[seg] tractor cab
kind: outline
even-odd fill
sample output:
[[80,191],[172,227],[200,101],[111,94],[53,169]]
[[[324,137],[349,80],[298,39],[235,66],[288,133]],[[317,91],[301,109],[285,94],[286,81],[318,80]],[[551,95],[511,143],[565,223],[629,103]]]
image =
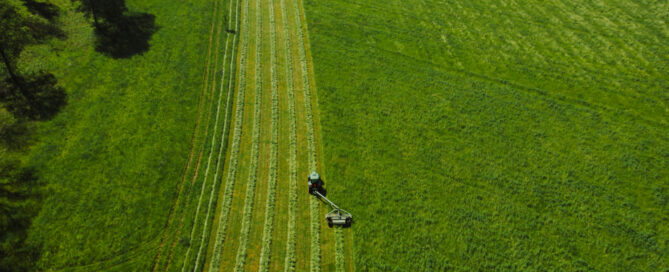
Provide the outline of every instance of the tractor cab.
[[324,196],[326,195],[326,191],[324,187],[324,183],[319,174],[315,172],[313,172],[309,175],[308,179],[308,183],[309,193],[313,195],[318,196],[315,192],[317,192]]

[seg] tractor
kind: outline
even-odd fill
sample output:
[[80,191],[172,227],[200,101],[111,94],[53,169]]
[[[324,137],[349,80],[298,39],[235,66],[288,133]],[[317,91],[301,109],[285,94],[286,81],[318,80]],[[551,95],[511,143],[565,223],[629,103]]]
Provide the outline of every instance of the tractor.
[[327,192],[324,187],[324,183],[320,176],[317,172],[312,172],[308,177],[308,186],[310,194],[327,203],[334,209],[325,215],[326,219],[330,228],[334,226],[350,227],[353,221],[353,217],[352,214],[340,208],[331,201],[325,197]]

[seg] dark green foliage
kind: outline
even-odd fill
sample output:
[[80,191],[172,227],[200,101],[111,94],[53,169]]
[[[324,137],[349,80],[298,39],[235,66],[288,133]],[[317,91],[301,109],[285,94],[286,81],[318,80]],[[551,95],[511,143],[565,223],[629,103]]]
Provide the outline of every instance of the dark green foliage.
[[13,60],[17,58],[23,47],[32,42],[35,38],[30,34],[30,30],[27,26],[27,20],[25,14],[20,13],[16,6],[11,5],[9,2],[4,1],[0,1],[0,25],[3,25],[0,29],[0,48],[4,55],[2,60],[6,62],[9,61],[14,62]]
[[533,1],[516,3],[507,1],[309,1],[305,2],[318,91],[326,168],[330,193],[357,217],[354,226],[356,271],[665,271],[669,265],[669,208],[666,201],[669,188],[669,117],[666,107],[669,84],[666,55],[669,38],[660,1]]
[[[39,210],[40,205],[39,196],[39,187],[33,169],[22,167],[18,157],[7,151],[4,146],[0,146],[0,269],[3,271],[31,271],[34,264],[38,256],[39,248],[25,244],[28,231],[32,218],[36,215]],[[5,128],[0,127],[0,131]]]
[[[7,78],[4,82],[0,82],[0,101],[6,104],[7,109],[16,116],[33,120],[47,120],[52,118],[66,103],[66,94],[63,88],[56,85],[57,81],[55,77],[49,73],[42,72],[35,75],[31,75],[27,78],[20,76],[15,77],[14,80]],[[23,91],[19,89],[24,89],[29,96],[23,95]],[[13,83],[20,82],[17,84]]]
[[[23,7],[12,4],[8,1],[0,1],[0,25],[3,25],[0,29],[0,47],[14,65],[17,58],[25,46],[36,43],[43,42],[48,39],[55,37],[63,38],[63,32],[52,23],[45,20],[44,18],[52,19],[57,10],[53,8],[46,8],[43,12],[39,9],[28,9],[29,12],[24,12]],[[41,16],[33,16],[30,12],[40,15]]]
[[45,41],[53,36],[63,37],[62,33],[52,24],[44,20],[21,11],[21,7],[2,1],[0,5],[0,23],[3,27],[0,31],[0,60],[3,65],[0,75],[0,102],[4,104],[6,108],[18,117],[34,120],[43,120],[51,118],[65,103],[65,93],[62,88],[56,86],[57,81],[54,76],[46,72],[24,75],[17,69],[17,64],[20,54],[26,46]]
[[26,7],[31,13],[36,14],[48,20],[52,21],[56,18],[59,13],[58,7],[51,3],[47,2],[40,2],[33,0],[22,0],[22,1]]
[[28,120],[43,120],[51,118],[64,104],[66,95],[63,89],[56,86],[56,80],[53,75],[44,72],[25,75],[17,68],[20,54],[28,46],[46,41],[53,37],[62,37],[62,32],[46,19],[53,19],[59,10],[52,5],[37,3],[33,1],[25,1],[29,8],[22,6],[20,2],[0,1],[0,63],[0,158],[0,271],[32,271],[35,262],[39,256],[39,246],[25,243],[32,220],[41,208],[40,193],[41,188],[33,168],[26,167],[21,160],[30,143],[31,138]]
[[5,110],[0,108],[0,146],[4,147],[10,151],[19,151],[27,147],[30,137],[30,132],[29,126],[26,121],[18,120],[10,113]]

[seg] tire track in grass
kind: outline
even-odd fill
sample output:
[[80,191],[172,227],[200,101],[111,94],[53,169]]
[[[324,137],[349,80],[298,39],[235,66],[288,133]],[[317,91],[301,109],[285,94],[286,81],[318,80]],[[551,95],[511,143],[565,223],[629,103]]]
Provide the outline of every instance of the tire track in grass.
[[286,244],[286,251],[284,271],[289,272],[295,271],[296,265],[296,228],[297,206],[297,144],[296,121],[295,101],[293,75],[292,60],[292,55],[290,45],[290,39],[285,0],[281,0],[281,14],[283,25],[284,36],[285,66],[289,112],[289,118],[290,122],[289,129],[289,147],[290,151],[289,166],[289,195],[288,222]]
[[262,96],[262,42],[262,17],[261,0],[256,0],[256,47],[255,70],[255,87],[256,91],[255,95],[253,128],[252,141],[252,146],[250,159],[249,174],[244,204],[243,214],[239,239],[239,244],[234,272],[243,271],[247,255],[248,239],[252,217],[253,207],[257,177],[259,147],[260,135]]
[[[211,166],[211,161],[217,141],[220,112],[220,107],[222,99],[222,93],[224,84],[225,66],[229,46],[230,34],[226,34],[226,45],[224,50],[224,54],[221,84],[218,93],[219,98],[217,104],[216,114],[208,158],[207,161],[202,186],[200,192],[193,225],[191,231],[189,240],[192,241],[195,232],[197,228],[197,224],[204,193],[207,183]],[[206,215],[205,215],[202,235],[200,241],[200,249],[198,252],[198,258],[196,259],[195,268],[196,270],[199,259],[201,249],[206,240],[206,231],[208,224],[208,219],[210,212],[217,183],[216,181],[217,177],[212,180],[209,202]],[[182,271],[184,271],[188,262],[192,246],[189,244],[182,267]],[[220,160],[222,150],[224,149],[224,145],[220,144],[218,159]],[[219,161],[214,162],[217,176],[219,169]],[[222,134],[222,139],[225,134],[225,130],[227,129],[227,119],[225,122]],[[222,21],[218,28],[217,34],[220,34],[222,27]],[[232,13],[232,9],[228,9],[228,17],[231,18]],[[228,99],[230,99],[230,90],[228,90]],[[216,66],[214,69],[214,76],[216,75]],[[218,57],[216,57],[214,62],[218,62]],[[215,88],[215,80],[212,86],[212,88]],[[227,100],[225,104],[230,104]],[[216,48],[218,48],[218,40]],[[228,118],[227,113],[226,114],[226,119]]]
[[242,34],[241,40],[242,42],[240,56],[240,69],[238,91],[239,91],[236,102],[235,123],[233,134],[232,148],[228,168],[228,175],[226,181],[226,186],[224,192],[222,205],[215,240],[209,271],[220,271],[220,265],[222,248],[225,237],[235,181],[237,168],[242,130],[244,107],[244,103],[246,84],[245,75],[246,77],[246,58],[248,43],[248,18],[249,0],[244,0],[244,7],[242,29],[239,33]]
[[273,227],[275,202],[276,200],[276,189],[278,165],[278,110],[279,106],[278,87],[278,81],[276,71],[276,30],[274,14],[274,5],[273,0],[269,0],[270,36],[270,63],[271,91],[272,95],[271,116],[270,164],[268,183],[268,194],[266,203],[265,218],[263,232],[262,245],[259,264],[259,271],[264,272],[269,270],[269,263],[271,251],[271,243]]
[[[301,17],[299,7],[297,1],[294,1],[294,7],[295,21],[297,30],[298,48],[301,72],[302,79],[302,83],[306,117],[308,157],[309,172],[317,171],[316,150],[315,143],[313,115],[311,105],[310,83],[309,80],[306,54],[304,44],[304,36]],[[320,241],[319,204],[318,200],[313,197],[310,200],[311,255],[310,267],[312,272],[316,272],[320,271],[321,259]]]

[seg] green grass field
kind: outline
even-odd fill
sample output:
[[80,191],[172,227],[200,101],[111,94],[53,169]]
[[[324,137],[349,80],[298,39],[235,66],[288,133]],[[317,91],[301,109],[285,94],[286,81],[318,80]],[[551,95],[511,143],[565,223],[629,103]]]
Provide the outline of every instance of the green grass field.
[[31,48],[24,53],[24,70],[52,69],[69,94],[69,105],[53,120],[40,125],[38,145],[31,151],[30,164],[38,167],[41,180],[46,184],[44,209],[34,221],[28,242],[42,249],[37,269],[52,271],[217,271],[244,270],[329,271],[335,269],[335,259],[340,270],[353,265],[351,251],[344,256],[344,243],[352,243],[340,233],[336,253],[334,232],[326,227],[322,217],[328,210],[298,188],[298,177],[305,177],[322,160],[316,99],[311,93],[315,91],[306,24],[301,2],[292,0],[219,0],[198,4],[171,4],[129,1],[129,10],[155,14],[159,31],[154,35],[148,53],[123,60],[113,60],[93,51],[94,36],[89,22],[66,1],[57,2],[65,12],[59,20],[69,39]]
[[353,231],[355,268],[360,271],[441,271],[446,270],[575,271],[664,271],[669,269],[669,46],[668,6],[666,2],[609,0],[595,1],[394,1],[306,0],[305,4],[318,89],[325,160],[331,191],[357,218]]
[[[662,1],[590,0],[521,1],[367,0],[220,0],[181,2],[126,0],[130,11],[154,14],[158,28],[146,53],[126,59],[112,59],[95,52],[91,21],[75,10],[70,0],[51,0],[63,10],[57,22],[68,38],[30,47],[22,53],[20,67],[24,71],[52,70],[68,94],[68,104],[53,120],[38,124],[27,164],[36,168],[45,187],[43,209],[33,221],[27,242],[41,249],[37,267],[41,271],[501,271],[669,271],[669,5]],[[352,228],[331,230],[322,218],[330,209],[307,194],[304,179],[313,169],[323,173],[329,197],[356,217]]]
[[[41,246],[42,250],[38,266],[39,270],[56,270],[81,266],[81,271],[106,270],[147,270],[156,253],[155,249],[176,196],[176,189],[187,160],[201,92],[209,29],[211,2],[194,3],[176,2],[166,5],[160,1],[128,1],[129,10],[154,13],[159,30],[152,38],[150,50],[143,55],[121,60],[107,58],[94,51],[92,27],[82,14],[73,12],[70,0],[55,1],[63,10],[59,21],[68,35],[68,40],[51,42],[58,52],[45,51],[47,47],[32,48],[25,52],[25,69],[46,68],[55,72],[61,85],[68,91],[69,105],[53,120],[39,126],[39,143],[31,152],[30,163],[40,169],[40,178],[47,184],[44,208],[34,221],[28,242]],[[90,264],[107,262],[102,266],[90,266]],[[111,264],[124,263],[115,269]]]

